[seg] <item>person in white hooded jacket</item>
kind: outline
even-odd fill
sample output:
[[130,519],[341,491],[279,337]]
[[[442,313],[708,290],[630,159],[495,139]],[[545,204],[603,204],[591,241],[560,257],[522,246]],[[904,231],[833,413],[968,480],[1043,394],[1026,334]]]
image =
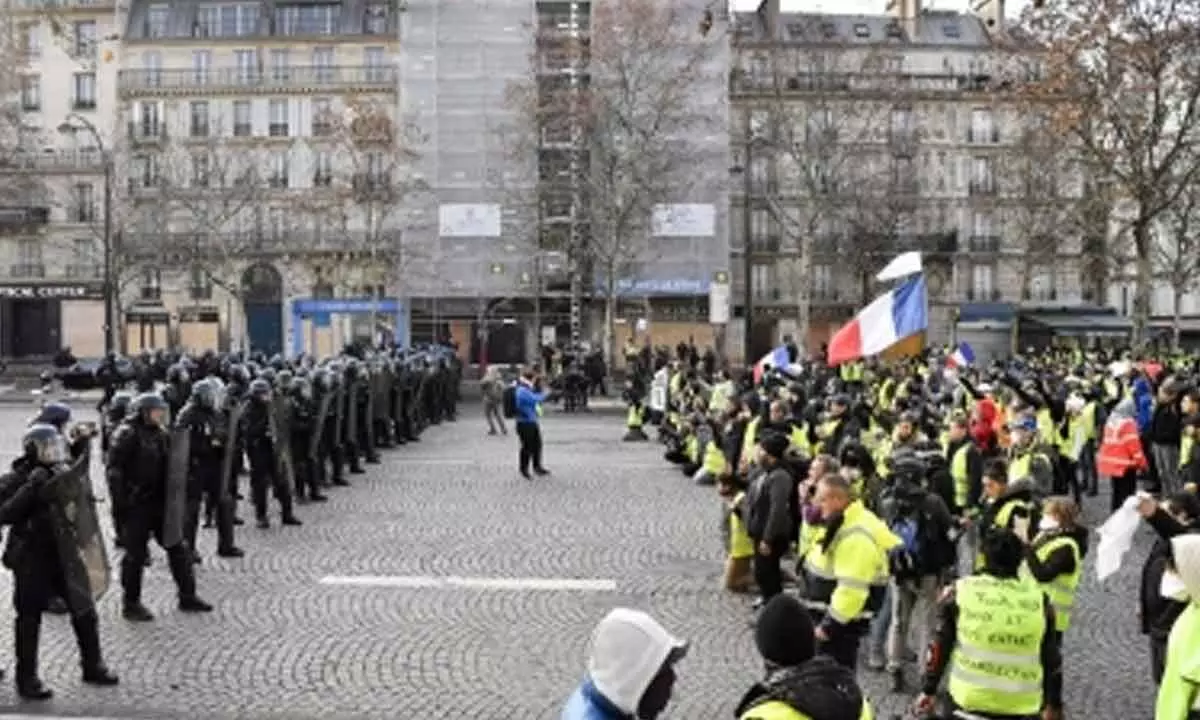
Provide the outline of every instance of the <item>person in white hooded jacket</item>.
[[1158,694],[1154,716],[1155,720],[1200,720],[1200,535],[1186,534],[1173,538],[1171,542],[1173,571],[1164,575],[1161,590],[1164,596],[1187,602],[1187,606],[1174,623],[1167,642],[1166,663]]
[[626,608],[615,608],[600,621],[593,633],[586,677],[568,699],[561,716],[561,720],[654,720],[665,710],[670,698],[675,679],[673,665],[686,654],[687,644],[667,632],[660,624],[646,613]]

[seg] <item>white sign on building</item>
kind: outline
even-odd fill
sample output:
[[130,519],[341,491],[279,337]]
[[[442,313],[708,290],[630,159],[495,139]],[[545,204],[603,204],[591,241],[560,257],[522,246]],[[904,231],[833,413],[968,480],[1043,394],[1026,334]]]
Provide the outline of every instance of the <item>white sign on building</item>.
[[652,219],[652,229],[654,237],[711,237],[715,235],[715,207],[710,204],[690,203],[686,204],[659,204],[654,207]]
[[502,237],[501,205],[497,204],[480,203],[478,204],[444,204],[439,206],[439,234],[443,237]]

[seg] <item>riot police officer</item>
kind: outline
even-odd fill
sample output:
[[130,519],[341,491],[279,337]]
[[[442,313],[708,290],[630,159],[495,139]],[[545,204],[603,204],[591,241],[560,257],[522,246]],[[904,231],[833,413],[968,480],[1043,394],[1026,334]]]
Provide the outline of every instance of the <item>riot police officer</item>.
[[349,484],[344,478],[344,464],[339,438],[342,421],[337,374],[325,368],[318,368],[313,372],[314,405],[321,419],[317,430],[319,437],[315,462],[319,486],[345,486]]
[[361,371],[357,360],[351,359],[346,365],[341,383],[344,421],[342,427],[341,445],[344,458],[351,474],[362,474],[366,472],[361,464],[361,456],[364,449],[360,444],[358,427],[361,414],[359,408],[360,402],[358,388],[360,383]]
[[[51,424],[33,424],[23,438],[23,455],[13,465],[13,471],[0,478],[0,524],[12,525],[2,561],[14,574],[16,690],[26,700],[47,700],[54,694],[39,680],[38,657],[42,613],[52,597],[65,598],[72,615],[72,626],[80,653],[84,683],[102,686],[117,685],[118,679],[103,663],[99,634],[98,619],[88,578],[89,569],[79,553],[80,540],[103,546],[91,503],[72,512],[51,506],[60,498],[60,490],[49,487],[55,483],[75,483],[72,487],[62,489],[62,494],[77,497],[91,491],[86,486],[86,466],[68,466],[71,456],[64,436]],[[79,519],[83,512],[92,513],[90,537]],[[96,570],[107,572],[107,565]]]
[[268,381],[260,378],[251,382],[248,394],[248,403],[242,419],[241,433],[245,440],[245,445],[250,467],[251,492],[258,527],[264,529],[271,527],[268,517],[268,490],[272,490],[281,507],[281,524],[297,526],[302,524],[294,515],[291,489],[280,471],[279,458],[276,452],[276,426],[272,404],[272,390]]
[[310,384],[307,378],[296,378],[290,381],[287,400],[291,403],[291,416],[289,449],[292,458],[295,492],[298,501],[325,502],[328,498],[320,492],[320,479],[317,463],[317,447],[319,443],[319,425],[322,419],[318,414]]
[[213,607],[197,596],[193,562],[183,531],[186,502],[185,488],[169,487],[172,481],[169,477],[170,441],[164,426],[168,410],[167,403],[157,394],[145,393],[134,399],[130,415],[114,436],[106,463],[110,486],[114,488],[113,502],[121,505],[124,516],[123,540],[125,553],[122,559],[121,578],[124,593],[123,616],[131,622],[148,622],[155,617],[142,603],[142,587],[149,540],[154,537],[166,551],[170,571],[177,587],[179,609],[185,612],[209,612]]
[[190,375],[184,363],[176,363],[168,368],[166,372],[166,385],[162,391],[162,396],[168,405],[170,413],[169,417],[173,419],[177,417],[190,396]]
[[[214,509],[218,534],[218,555],[222,557],[241,557],[245,553],[234,545],[233,499],[228,494],[226,467],[228,431],[221,408],[222,389],[217,378],[205,378],[192,385],[190,397],[179,413],[176,422],[177,437],[187,444],[187,505],[185,523],[185,537],[195,562],[199,562],[197,547],[197,536],[202,498]],[[173,448],[172,452],[180,452],[182,448]]]

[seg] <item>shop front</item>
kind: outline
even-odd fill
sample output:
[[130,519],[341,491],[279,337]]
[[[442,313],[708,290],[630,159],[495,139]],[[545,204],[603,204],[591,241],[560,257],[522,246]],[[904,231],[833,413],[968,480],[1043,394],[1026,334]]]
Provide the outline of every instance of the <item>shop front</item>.
[[104,296],[102,283],[18,283],[0,285],[0,355],[9,358],[34,358],[51,356],[64,347],[70,347],[75,355],[82,358],[103,356],[104,347]]

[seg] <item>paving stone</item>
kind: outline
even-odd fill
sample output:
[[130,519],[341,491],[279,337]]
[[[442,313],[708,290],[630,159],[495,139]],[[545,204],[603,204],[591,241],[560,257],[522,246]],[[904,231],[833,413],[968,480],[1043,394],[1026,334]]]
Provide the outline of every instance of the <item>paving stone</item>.
[[[695,486],[662,461],[660,445],[621,443],[621,420],[610,416],[553,414],[545,419],[545,462],[555,475],[528,481],[515,473],[516,438],[487,436],[477,408],[466,408],[459,421],[430,429],[419,443],[384,452],[384,462],[351,479],[353,487],[333,490],[331,503],[300,507],[303,528],[238,529],[246,559],[218,559],[212,531],[202,531],[199,591],[218,607],[210,616],[178,614],[162,551],[156,550],[146,583],[147,603],[160,616],[154,624],[130,625],[119,618],[119,587],[100,606],[106,658],[123,679],[118,689],[82,687],[74,641],[65,618],[47,617],[43,639],[42,676],[59,694],[45,707],[16,703],[9,688],[0,688],[0,712],[138,718],[289,718],[556,718],[583,671],[589,632],[611,606],[626,605],[648,609],[672,631],[692,641],[693,649],[683,663],[669,718],[725,718],[761,669],[748,624],[750,599],[722,594],[714,490]],[[1149,716],[1153,698],[1145,641],[1136,628],[1137,571],[1152,539],[1142,532],[1121,573],[1101,589],[1089,567],[1065,653],[1069,715],[1100,720]],[[516,591],[366,587],[320,584],[329,575],[393,575],[613,579],[616,592]],[[883,676],[863,670],[862,677],[882,719],[905,711],[910,698],[886,694]],[[0,450],[15,451],[27,411],[0,407]],[[11,623],[0,622],[0,648],[11,648]],[[1100,497],[1087,515],[1098,522],[1108,501]],[[10,576],[0,572],[0,592],[8,591]],[[10,651],[0,654],[0,666],[11,667]]]

